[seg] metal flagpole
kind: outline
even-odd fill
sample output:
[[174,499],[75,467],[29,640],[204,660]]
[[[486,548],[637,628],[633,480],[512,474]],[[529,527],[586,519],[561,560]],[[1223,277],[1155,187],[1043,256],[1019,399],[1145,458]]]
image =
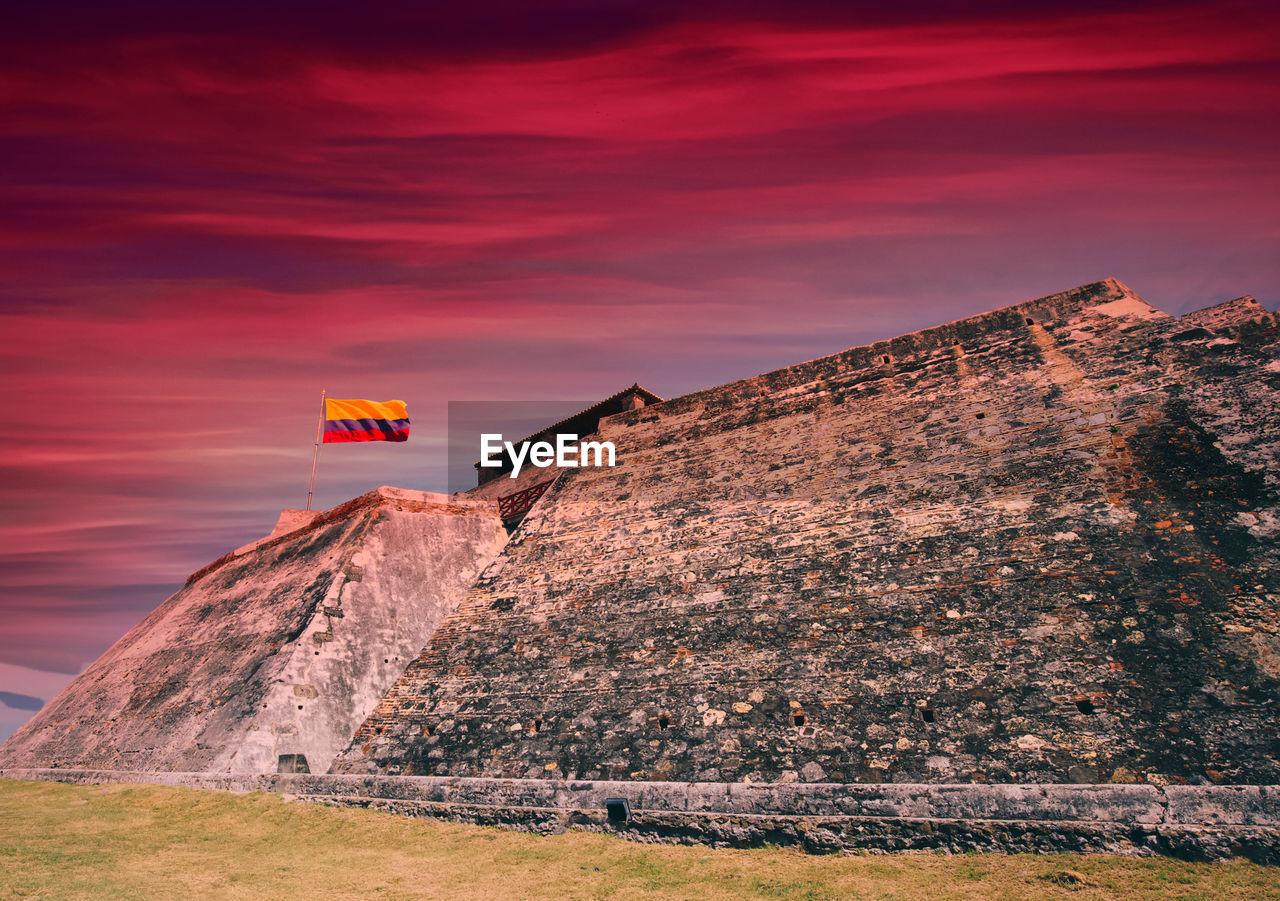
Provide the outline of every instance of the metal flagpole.
[[318,459],[318,453],[321,441],[323,426],[325,419],[325,402],[326,394],[324,389],[322,389],[321,404],[313,456],[313,464],[308,491],[307,505],[306,509],[310,512],[312,505],[312,499]]

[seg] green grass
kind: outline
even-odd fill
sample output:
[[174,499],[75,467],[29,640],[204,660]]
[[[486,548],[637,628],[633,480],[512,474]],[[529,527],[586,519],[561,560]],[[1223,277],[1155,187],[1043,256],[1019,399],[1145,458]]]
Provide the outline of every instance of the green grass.
[[0,898],[268,898],[317,900],[331,898],[643,898],[892,899],[896,901],[1077,899],[1280,899],[1280,871],[1242,862],[1195,864],[1172,860],[1060,855],[867,855],[812,857],[782,848],[747,851],[634,844],[608,836],[577,832],[548,837],[286,801],[276,794],[243,795],[139,785],[84,786],[0,780]]

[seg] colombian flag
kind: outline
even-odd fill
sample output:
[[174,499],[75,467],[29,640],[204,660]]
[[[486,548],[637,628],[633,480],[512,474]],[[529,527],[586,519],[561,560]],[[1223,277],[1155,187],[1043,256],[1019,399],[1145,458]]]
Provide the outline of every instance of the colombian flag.
[[408,440],[410,425],[405,402],[398,400],[380,402],[358,399],[326,399],[323,443],[378,441],[404,442]]

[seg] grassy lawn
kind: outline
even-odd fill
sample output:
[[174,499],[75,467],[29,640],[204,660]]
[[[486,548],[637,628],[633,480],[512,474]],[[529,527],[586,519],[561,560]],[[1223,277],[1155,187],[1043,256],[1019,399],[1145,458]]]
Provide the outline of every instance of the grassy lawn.
[[575,832],[551,837],[404,818],[382,813],[286,802],[278,795],[259,793],[245,795],[136,785],[84,786],[0,780],[0,898],[302,898],[637,898],[732,898],[1001,899],[1020,901],[1055,898],[1280,899],[1280,871],[1246,863],[1194,864],[1171,860],[1053,855],[931,855],[810,857],[795,851],[774,849],[747,851],[636,844],[601,835]]

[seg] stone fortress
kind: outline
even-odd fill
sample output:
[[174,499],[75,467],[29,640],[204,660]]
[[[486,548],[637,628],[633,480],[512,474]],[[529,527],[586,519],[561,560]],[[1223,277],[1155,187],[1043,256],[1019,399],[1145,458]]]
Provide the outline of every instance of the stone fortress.
[[928,848],[1097,849],[1280,860],[1280,318],[1246,297],[1177,318],[1157,310],[1111,279],[664,402],[636,385],[539,434],[592,431],[618,448],[616,468],[525,469],[456,496],[383,488],[321,514],[286,511],[273,534],[203,569],[0,747],[0,775],[85,781],[130,780],[281,790],[303,798],[540,829],[602,828],[649,840],[798,844],[810,850]]

